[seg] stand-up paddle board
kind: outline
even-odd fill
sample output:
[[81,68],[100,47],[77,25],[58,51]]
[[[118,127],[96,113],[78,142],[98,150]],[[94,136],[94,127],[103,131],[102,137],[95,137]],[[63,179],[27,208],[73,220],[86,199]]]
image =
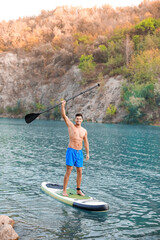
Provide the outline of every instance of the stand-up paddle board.
[[109,209],[109,205],[106,203],[98,200],[92,197],[86,195],[84,196],[77,195],[77,191],[70,188],[67,188],[67,192],[68,196],[63,196],[62,192],[63,190],[63,186],[61,185],[51,183],[47,182],[43,182],[41,185],[41,189],[46,193],[56,199],[71,206],[79,208],[86,210],[92,211],[96,211],[101,212],[106,211]]

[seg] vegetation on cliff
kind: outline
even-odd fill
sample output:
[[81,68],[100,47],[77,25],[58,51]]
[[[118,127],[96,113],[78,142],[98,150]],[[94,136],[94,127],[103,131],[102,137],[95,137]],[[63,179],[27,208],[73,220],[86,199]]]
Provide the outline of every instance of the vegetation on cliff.
[[[3,22],[0,23],[0,52],[12,51],[18,54],[30,54],[44,59],[41,68],[52,61],[53,56],[57,55],[55,62],[61,60],[61,67],[58,74],[63,75],[73,64],[77,64],[82,71],[83,79],[80,84],[87,84],[96,80],[103,81],[103,76],[108,75],[110,76],[123,75],[126,80],[122,87],[122,102],[121,107],[125,108],[127,113],[124,120],[129,123],[138,122],[151,122],[155,119],[160,118],[160,113],[159,109],[160,103],[160,1],[143,1],[138,7],[112,8],[108,5],[98,8],[95,7],[86,9],[74,7],[60,7],[53,11],[42,11],[39,16],[19,19],[15,21]],[[46,81],[55,74],[55,68],[53,71],[46,72],[45,77]],[[16,109],[8,109],[8,111],[16,110],[19,114],[18,106],[23,107],[17,103]],[[114,109],[111,115],[117,114]],[[109,115],[110,107],[107,111]]]

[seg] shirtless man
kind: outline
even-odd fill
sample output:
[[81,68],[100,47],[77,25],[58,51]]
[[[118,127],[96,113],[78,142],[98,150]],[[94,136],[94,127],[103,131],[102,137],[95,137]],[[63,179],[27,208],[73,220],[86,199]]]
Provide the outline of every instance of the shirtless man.
[[77,194],[83,196],[85,196],[84,195],[80,189],[81,182],[82,176],[83,159],[82,146],[83,140],[86,152],[86,160],[89,160],[89,145],[87,135],[87,131],[82,127],[81,126],[83,119],[83,118],[82,114],[76,114],[75,119],[75,124],[72,123],[66,115],[65,109],[66,101],[62,101],[61,104],[61,113],[64,120],[68,128],[69,138],[69,143],[68,148],[66,154],[66,172],[64,178],[63,192],[63,196],[68,196],[67,191],[67,186],[71,172],[73,168],[73,166],[76,166],[77,174]]

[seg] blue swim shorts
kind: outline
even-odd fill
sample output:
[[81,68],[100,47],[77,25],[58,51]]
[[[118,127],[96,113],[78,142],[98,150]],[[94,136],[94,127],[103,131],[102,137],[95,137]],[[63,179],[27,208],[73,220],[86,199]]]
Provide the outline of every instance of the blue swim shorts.
[[83,154],[82,150],[76,150],[72,148],[68,148],[66,152],[66,165],[79,167],[83,167]]

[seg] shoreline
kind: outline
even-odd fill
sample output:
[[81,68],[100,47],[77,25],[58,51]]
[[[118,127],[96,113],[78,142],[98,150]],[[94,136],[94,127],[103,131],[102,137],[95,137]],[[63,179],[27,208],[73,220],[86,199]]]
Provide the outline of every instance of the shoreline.
[[[130,124],[122,122],[118,122],[112,121],[111,122],[105,121],[98,121],[84,120],[84,122],[92,123],[96,123],[111,124],[119,124],[134,125],[140,125],[153,126],[160,127],[160,120],[158,123],[157,120],[154,124],[154,122],[149,124],[145,123],[140,122],[142,123],[140,123]],[[6,115],[0,115],[0,119],[6,118],[9,119],[24,119],[24,116],[20,115],[14,116],[16,115],[11,115],[13,116],[9,115],[5,114]],[[50,119],[40,118],[35,119],[37,120],[41,120],[56,121],[63,121],[62,119],[58,120]],[[73,119],[72,121],[74,121]]]

